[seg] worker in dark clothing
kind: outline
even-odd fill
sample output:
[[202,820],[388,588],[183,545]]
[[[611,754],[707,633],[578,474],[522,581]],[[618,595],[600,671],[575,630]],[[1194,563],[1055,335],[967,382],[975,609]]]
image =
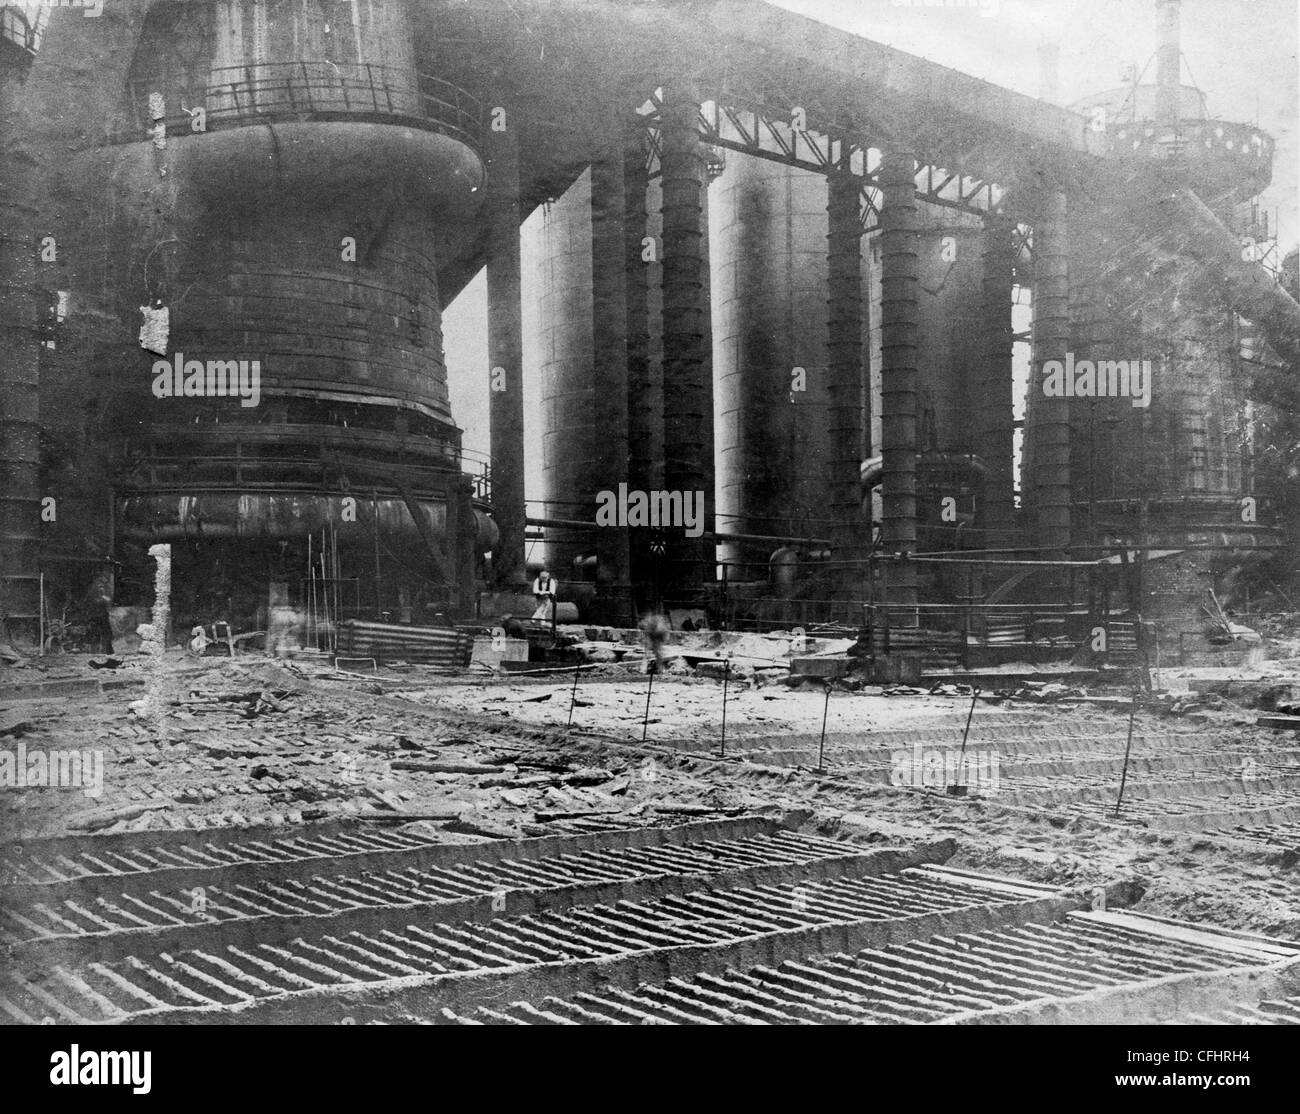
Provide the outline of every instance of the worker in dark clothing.
[[639,626],[652,653],[655,661],[648,663],[647,672],[663,673],[666,663],[664,647],[671,629],[666,618],[661,613],[650,613],[643,617]]
[[114,573],[112,563],[106,560],[94,576],[86,595],[86,603],[89,620],[87,626],[87,638],[93,652],[113,654],[112,631],[109,614],[114,592]]

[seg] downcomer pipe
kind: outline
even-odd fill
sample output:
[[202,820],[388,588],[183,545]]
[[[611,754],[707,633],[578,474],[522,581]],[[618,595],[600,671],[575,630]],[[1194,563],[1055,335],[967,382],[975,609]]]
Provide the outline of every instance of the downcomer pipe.
[[1180,188],[1160,201],[1166,213],[1165,223],[1179,251],[1205,268],[1212,283],[1221,290],[1224,299],[1231,309],[1258,325],[1277,354],[1290,364],[1300,364],[1300,306],[1259,264],[1243,261],[1237,239],[1191,188]]

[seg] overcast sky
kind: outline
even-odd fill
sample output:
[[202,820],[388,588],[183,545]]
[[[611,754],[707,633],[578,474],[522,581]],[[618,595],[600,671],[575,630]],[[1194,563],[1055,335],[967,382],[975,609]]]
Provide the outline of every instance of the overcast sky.
[[[1055,42],[1060,48],[1060,102],[1067,105],[1089,94],[1118,86],[1124,66],[1148,67],[1143,81],[1154,80],[1155,0],[974,0],[963,6],[928,7],[887,0],[772,0],[777,6],[1031,96],[1040,94],[1039,45]],[[1300,239],[1300,153],[1298,149],[1300,20],[1296,0],[1182,0],[1183,81],[1204,90],[1212,117],[1258,124],[1277,141],[1272,185],[1260,199],[1276,225],[1283,253]],[[485,283],[481,274],[449,309],[444,321],[453,413],[465,432],[465,445],[486,452],[488,445],[486,393],[487,367]],[[538,493],[537,422],[529,429],[530,497]],[[526,413],[536,413],[537,384],[526,391]]]
[[[1060,47],[1060,102],[1067,105],[1093,93],[1117,86],[1124,66],[1148,67],[1143,82],[1155,80],[1155,0],[978,0],[952,7],[925,7],[893,0],[771,0],[775,5],[1034,97],[1040,93],[1038,47],[1052,42]],[[1300,239],[1300,197],[1297,193],[1298,149],[1300,20],[1296,0],[1182,0],[1182,80],[1205,91],[1211,117],[1258,124],[1277,141],[1272,187],[1262,197],[1263,205],[1277,213],[1284,252]]]

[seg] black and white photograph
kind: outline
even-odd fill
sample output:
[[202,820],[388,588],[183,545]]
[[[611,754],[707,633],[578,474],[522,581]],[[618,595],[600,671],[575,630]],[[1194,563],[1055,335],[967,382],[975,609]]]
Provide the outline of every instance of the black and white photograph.
[[[0,0],[0,1023],[41,1042],[21,1066],[38,1094],[88,1086],[166,1098],[165,1074],[200,1073],[222,1094],[225,1068],[311,1027],[317,1061],[403,1048],[399,1074],[491,1049],[498,1073],[518,1046],[601,1060],[637,1049],[618,1029],[708,1026],[747,1082],[763,1086],[761,1028],[799,1028],[824,1069],[860,1056],[828,1029],[875,1026],[877,1055],[936,1085],[995,1027],[1027,1061],[1035,1047],[1099,1094],[1249,1091],[1277,1027],[1300,1024],[1300,13],[1283,0]],[[532,1028],[602,1029],[558,1046]]]

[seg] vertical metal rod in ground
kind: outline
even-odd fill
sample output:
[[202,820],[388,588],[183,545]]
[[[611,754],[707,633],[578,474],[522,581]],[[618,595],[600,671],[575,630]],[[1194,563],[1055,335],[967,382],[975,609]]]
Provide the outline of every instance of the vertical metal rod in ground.
[[831,679],[827,678],[824,683],[825,685],[825,696],[823,717],[819,747],[818,772],[819,774],[823,772],[823,767],[824,745],[828,713],[829,700],[832,686]]
[[325,544],[324,529],[319,557],[321,576],[321,589],[323,600],[323,611],[325,626],[325,647],[327,652],[334,653],[329,593],[328,576],[328,569]]
[[338,624],[341,619],[341,598],[342,592],[337,530],[331,522],[330,526],[333,572],[333,585],[335,624],[335,631],[334,648],[336,654],[338,647]]
[[[648,730],[648,721],[653,683],[654,672],[652,668],[648,672],[648,679],[647,696],[645,714],[643,725],[643,730],[642,743],[646,741]],[[653,665],[653,663],[648,663],[648,665]]]
[[568,718],[567,726],[571,726],[573,712],[576,700],[576,690],[578,683],[582,661],[580,660],[575,666],[575,671],[571,695],[571,700]]
[[720,756],[725,756],[726,714],[726,706],[729,676],[730,666],[730,661],[728,658],[724,664],[724,682],[722,696],[722,712],[721,727]]
[[380,546],[377,504],[377,490],[372,487],[372,503],[371,508],[372,520],[374,574],[375,606],[374,619],[381,622],[381,585],[380,562]]
[[310,645],[315,649],[319,649],[315,601],[316,597],[316,590],[312,546],[312,535],[309,531],[308,537],[307,558],[307,569],[310,582],[308,616],[308,629],[310,633]]
[[975,708],[981,689],[974,685],[972,699],[964,729],[958,763],[956,769],[956,786],[960,786],[968,738]]
[[1133,733],[1137,699],[1138,685],[1135,679],[1133,687],[1127,738],[1120,786],[1115,809],[1115,816],[1118,817],[1125,789]]

